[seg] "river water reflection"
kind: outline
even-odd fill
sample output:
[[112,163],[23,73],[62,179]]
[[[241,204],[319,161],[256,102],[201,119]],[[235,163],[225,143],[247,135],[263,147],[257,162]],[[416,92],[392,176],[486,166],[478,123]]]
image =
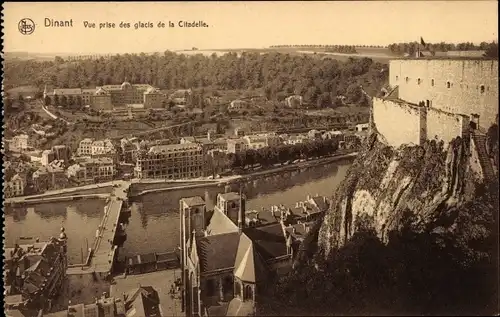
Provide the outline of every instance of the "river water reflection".
[[[42,240],[58,235],[60,227],[64,226],[68,235],[69,263],[77,263],[81,261],[82,253],[86,254],[87,245],[92,245],[94,235],[103,215],[104,200],[90,200],[70,203],[65,202],[37,205],[31,208],[5,208],[5,246],[10,246],[17,242],[22,243],[19,237],[38,237]],[[218,193],[223,192],[224,188],[210,187],[149,194],[133,199],[132,211],[127,228],[127,240],[124,245],[122,255],[130,255],[139,253],[172,251],[179,244],[178,226],[179,220],[179,199],[183,197],[196,196],[202,196],[207,202],[207,207],[212,208]],[[258,209],[275,204],[293,205],[296,201],[304,199],[308,195],[316,194],[330,196],[344,178],[353,159],[347,159],[322,166],[315,167],[301,171],[289,172],[279,175],[259,179],[246,184],[245,192],[248,198],[247,209]]]

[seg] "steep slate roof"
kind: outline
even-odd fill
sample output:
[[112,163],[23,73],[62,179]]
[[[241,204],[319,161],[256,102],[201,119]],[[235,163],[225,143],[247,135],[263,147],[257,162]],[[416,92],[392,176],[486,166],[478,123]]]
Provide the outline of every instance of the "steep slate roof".
[[197,249],[200,262],[201,272],[208,272],[216,270],[234,268],[235,260],[239,242],[239,232],[233,232],[231,233],[221,234],[204,237],[197,239]]
[[239,193],[235,192],[227,192],[229,193],[220,194],[221,199],[224,199],[226,201],[232,200],[236,200],[240,198],[240,197]]
[[282,227],[280,223],[265,226],[250,228],[246,228],[242,230],[253,242],[255,250],[262,256],[263,260],[267,261],[267,260],[278,257],[283,256],[287,254],[286,244],[286,240],[284,236]]
[[187,205],[192,206],[205,205],[205,201],[200,197],[199,196],[196,196],[192,197],[182,198],[182,199]]
[[238,249],[235,261],[235,266],[234,275],[243,281],[248,282],[257,283],[255,282],[264,280],[267,274],[267,269],[264,262],[260,256],[254,249],[252,241],[244,234],[241,234]]
[[312,197],[312,199],[316,205],[320,210],[321,211],[325,211],[328,207],[327,203],[325,202],[324,197],[320,196],[316,196],[318,197]]
[[210,235],[217,235],[221,234],[238,232],[238,228],[234,222],[229,219],[224,213],[217,209],[215,209],[209,224],[207,227],[207,233]]
[[160,317],[159,304],[160,303],[158,294],[156,290],[150,286],[143,286],[129,293],[127,297],[126,302],[127,316],[134,316],[141,317],[145,316],[152,317]]

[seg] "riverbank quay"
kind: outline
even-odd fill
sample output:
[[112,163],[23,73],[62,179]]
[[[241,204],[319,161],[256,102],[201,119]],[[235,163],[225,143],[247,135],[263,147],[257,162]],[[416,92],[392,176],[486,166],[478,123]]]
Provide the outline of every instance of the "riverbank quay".
[[[136,197],[151,193],[164,192],[187,189],[191,189],[209,187],[219,187],[242,181],[247,181],[266,176],[279,173],[305,169],[345,159],[350,159],[356,157],[359,152],[351,152],[353,153],[340,154],[312,160],[300,162],[259,170],[251,170],[242,174],[223,177],[214,180],[200,179],[178,180],[150,179],[133,179],[129,181],[120,180],[109,182],[56,190],[37,195],[7,198],[4,202],[5,205],[18,206],[48,202],[68,201],[73,200],[95,198],[108,198],[114,187],[121,183],[127,183],[130,187],[128,197]],[[84,196],[81,191],[90,192]],[[92,191],[97,191],[97,193],[92,193]]]

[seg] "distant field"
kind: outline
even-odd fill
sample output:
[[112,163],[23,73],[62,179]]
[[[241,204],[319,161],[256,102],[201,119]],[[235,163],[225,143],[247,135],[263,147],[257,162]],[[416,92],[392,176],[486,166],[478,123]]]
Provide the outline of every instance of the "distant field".
[[383,63],[387,63],[390,58],[395,57],[387,48],[365,47],[356,47],[357,53],[355,54],[349,54],[325,52],[326,48],[294,48],[253,48],[231,49],[216,49],[208,50],[186,51],[178,51],[178,53],[188,54],[186,55],[196,54],[211,55],[214,53],[220,56],[221,55],[231,52],[239,54],[243,52],[254,52],[262,54],[276,52],[294,55],[298,54],[303,55],[305,54],[312,55],[323,58],[332,58],[341,61],[347,61],[349,57],[360,58],[366,57],[372,59],[375,61]]
[[6,91],[11,97],[16,98],[17,98],[20,93],[23,97],[29,96],[32,96],[32,98],[35,94],[36,93],[40,91],[37,87],[28,85],[26,86],[21,86],[10,89]]

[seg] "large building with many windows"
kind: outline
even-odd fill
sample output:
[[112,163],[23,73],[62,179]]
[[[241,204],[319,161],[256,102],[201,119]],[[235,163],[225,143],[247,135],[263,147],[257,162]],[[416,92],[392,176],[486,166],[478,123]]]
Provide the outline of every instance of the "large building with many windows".
[[145,108],[160,108],[166,97],[160,90],[147,84],[132,84],[125,82],[120,85],[106,85],[90,89],[73,88],[63,89],[60,88],[50,91],[45,88],[44,93],[45,102],[54,105],[76,105],[83,106],[87,105],[98,110],[112,110],[115,108],[124,108],[130,105],[141,105]]
[[136,166],[134,170],[135,177],[140,178],[181,179],[196,178],[204,176],[205,172],[205,156],[201,145],[194,143],[181,144],[159,145],[153,146],[147,151],[138,152]]

